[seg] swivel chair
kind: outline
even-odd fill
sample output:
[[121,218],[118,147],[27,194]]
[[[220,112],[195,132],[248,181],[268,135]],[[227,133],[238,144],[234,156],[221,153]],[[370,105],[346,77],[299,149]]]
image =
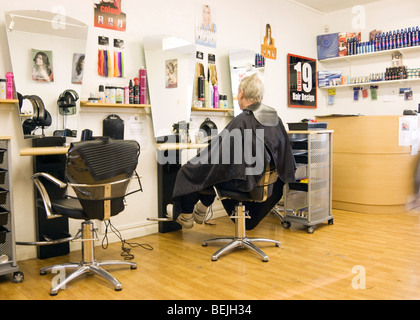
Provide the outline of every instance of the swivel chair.
[[[32,178],[42,198],[37,200],[37,205],[44,207],[48,218],[63,216],[74,219],[82,220],[80,232],[70,240],[81,239],[82,249],[82,260],[78,263],[66,263],[42,268],[39,273],[44,276],[47,271],[69,269],[74,269],[66,278],[51,288],[50,294],[55,295],[71,281],[85,273],[94,273],[101,276],[113,284],[116,291],[123,289],[121,283],[108,272],[100,267],[112,265],[130,266],[131,270],[137,268],[136,262],[115,260],[107,261],[96,261],[94,254],[94,242],[96,233],[92,219],[101,220],[106,220],[124,210],[124,198],[128,195],[127,191],[129,183],[137,166],[140,149],[137,141],[125,140],[97,139],[99,140],[84,141],[72,143],[67,154],[66,167],[66,183],[46,173],[35,173]],[[50,199],[45,185],[52,184],[65,189],[69,186],[73,188],[76,197],[66,197],[58,199]],[[137,175],[140,188],[130,193],[141,191],[141,184]]]
[[242,192],[231,190],[222,189],[220,186],[214,186],[210,189],[206,189],[200,192],[207,194],[215,194],[217,199],[221,200],[228,199],[236,200],[238,202],[231,218],[236,219],[235,226],[235,233],[234,237],[229,237],[215,238],[206,240],[201,244],[206,247],[209,242],[229,242],[212,255],[212,261],[217,261],[220,256],[231,251],[236,248],[247,248],[259,254],[263,262],[267,262],[269,260],[267,255],[262,250],[256,246],[253,242],[267,242],[274,243],[277,248],[281,245],[280,241],[262,238],[248,238],[246,235],[245,219],[250,218],[243,203],[244,201],[263,202],[272,195],[274,185],[278,178],[277,171],[267,166],[264,175],[255,188],[248,192]]

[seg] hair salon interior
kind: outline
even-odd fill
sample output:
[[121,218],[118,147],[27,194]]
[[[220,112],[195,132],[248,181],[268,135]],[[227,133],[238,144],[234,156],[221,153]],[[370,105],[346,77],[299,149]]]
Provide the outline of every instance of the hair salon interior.
[[[235,315],[253,312],[252,300],[385,300],[420,299],[420,222],[417,202],[418,116],[420,105],[420,3],[415,0],[275,0],[142,1],[122,0],[37,0],[3,1],[0,11],[0,111],[1,191],[0,220],[0,300],[247,300],[241,307],[203,311]],[[236,99],[240,78],[256,72],[265,85],[263,103],[275,109],[285,125],[296,162],[296,181],[285,185],[282,199],[255,229],[245,231],[231,220],[218,199],[212,206],[205,223],[186,229],[165,217],[166,205],[171,202],[173,181],[179,166],[164,163],[173,154],[183,164],[241,112]],[[40,180],[34,173],[46,172],[63,182],[68,146],[81,140],[96,142],[106,135],[110,141],[135,141],[137,160],[126,193],[123,211],[107,220],[100,216],[86,222],[83,218],[63,215],[56,217],[36,200],[42,192],[37,189]],[[205,240],[219,237],[272,239],[277,241],[255,243],[263,253],[242,244],[216,258],[214,253],[225,244]],[[164,314],[186,314],[192,310],[175,306],[159,310]],[[118,159],[108,159],[106,150],[100,155],[110,166],[129,157],[122,153]],[[75,278],[60,286],[68,275]],[[118,153],[133,147],[129,142]]]

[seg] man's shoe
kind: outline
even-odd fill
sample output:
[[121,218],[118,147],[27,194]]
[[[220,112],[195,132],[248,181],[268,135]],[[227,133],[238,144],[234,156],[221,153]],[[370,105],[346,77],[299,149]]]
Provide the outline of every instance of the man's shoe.
[[199,202],[197,202],[194,208],[193,215],[194,221],[199,224],[202,224],[205,220],[207,213],[207,211],[208,207],[202,204],[200,200]]
[[[181,224],[184,228],[189,229],[193,227],[194,223],[194,219],[192,214],[189,214],[181,213],[178,217],[176,221],[177,223]],[[169,218],[173,219],[173,206],[172,204],[168,204],[166,209],[167,215]]]

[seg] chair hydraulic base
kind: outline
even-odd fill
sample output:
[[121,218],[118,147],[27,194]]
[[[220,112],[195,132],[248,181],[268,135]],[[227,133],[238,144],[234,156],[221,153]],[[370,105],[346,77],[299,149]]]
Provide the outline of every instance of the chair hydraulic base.
[[249,238],[246,236],[245,219],[250,217],[246,214],[245,207],[241,202],[235,208],[236,215],[231,217],[237,219],[235,225],[235,237],[221,238],[217,238],[206,240],[202,243],[203,246],[207,246],[208,242],[225,242],[230,241],[226,245],[221,248],[212,255],[212,261],[217,261],[222,254],[227,253],[238,247],[243,248],[247,248],[252,250],[257,253],[261,256],[263,262],[268,262],[268,256],[259,248],[252,242],[269,242],[274,243],[277,248],[281,245],[280,241],[262,238]]
[[114,260],[104,261],[96,261],[94,258],[94,227],[93,222],[89,221],[82,222],[82,256],[83,260],[79,263],[67,263],[45,267],[40,269],[40,274],[44,275],[49,271],[54,272],[69,269],[74,269],[63,279],[62,279],[50,289],[50,295],[57,295],[59,290],[60,289],[64,289],[67,284],[81,275],[87,273],[94,273],[99,275],[113,284],[115,290],[118,291],[122,290],[122,286],[120,282],[107,271],[101,268],[102,266],[119,265],[126,265],[133,269],[137,269],[137,264],[134,262]]

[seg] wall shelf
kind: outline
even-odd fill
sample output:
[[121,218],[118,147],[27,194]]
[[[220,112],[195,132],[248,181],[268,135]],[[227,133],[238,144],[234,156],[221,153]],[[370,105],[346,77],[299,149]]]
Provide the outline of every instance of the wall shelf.
[[[412,46],[410,47],[400,48],[388,50],[378,51],[367,53],[326,59],[318,60],[321,64],[325,64],[323,68],[327,67],[328,63],[348,63],[350,68],[350,78],[353,72],[352,69],[357,63],[363,59],[369,59],[375,61],[374,59],[378,57],[391,57],[395,53],[400,53],[402,56],[406,53],[420,53],[420,46]],[[319,89],[325,92],[331,89],[336,89],[360,87],[365,87],[376,86],[380,87],[387,86],[395,86],[409,84],[419,84],[420,78],[410,78],[408,79],[404,79],[388,80],[368,82],[346,84],[342,85],[321,87],[318,86]]]
[[102,108],[100,107],[109,108],[151,108],[151,105],[149,104],[132,104],[112,103],[92,103],[85,101],[81,101],[80,104],[81,107],[91,107]]
[[419,82],[420,78],[414,78],[410,79],[406,79],[394,80],[382,81],[368,82],[353,84],[339,85],[333,86],[319,87],[319,89],[323,90],[327,90],[337,88],[337,89],[351,87],[366,86],[370,86],[392,84],[400,84],[410,82]]
[[19,103],[19,100],[17,99],[0,99],[0,104],[12,104]]
[[233,109],[214,108],[199,108],[193,107],[192,106],[191,111],[206,112],[232,112],[235,110]]

